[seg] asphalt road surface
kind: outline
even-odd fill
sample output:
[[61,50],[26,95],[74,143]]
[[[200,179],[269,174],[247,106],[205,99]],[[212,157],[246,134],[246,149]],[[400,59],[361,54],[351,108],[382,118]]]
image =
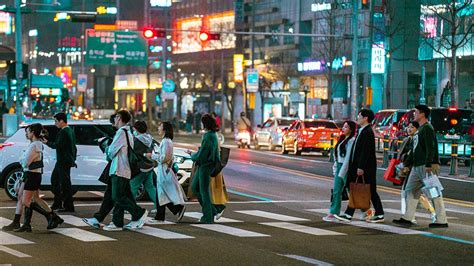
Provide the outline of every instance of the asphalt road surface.
[[[285,156],[269,152],[232,149],[230,162],[223,172],[231,199],[223,217],[214,225],[202,225],[197,223],[200,213],[200,206],[195,202],[188,202],[186,216],[180,223],[175,223],[176,218],[167,212],[168,225],[148,225],[143,229],[134,231],[108,232],[91,228],[80,221],[81,217],[90,217],[98,208],[101,199],[100,192],[77,192],[76,197],[76,212],[62,216],[67,221],[56,230],[47,231],[45,219],[35,212],[33,219],[33,233],[8,233],[0,231],[0,264],[25,265],[63,264],[146,265],[301,265],[309,264],[320,265],[376,264],[381,265],[474,265],[474,210],[472,181],[443,179],[449,228],[445,229],[429,229],[430,215],[426,210],[418,208],[417,219],[418,225],[408,229],[396,226],[390,221],[399,217],[400,201],[399,188],[380,182],[379,191],[385,210],[385,222],[380,224],[370,224],[358,219],[359,211],[351,223],[323,222],[322,218],[327,213],[331,188],[333,184],[331,164],[317,156]],[[0,225],[7,224],[13,217],[15,203],[0,192]],[[50,192],[44,192],[44,198],[50,203],[52,198]],[[154,208],[150,202],[139,203],[150,210]],[[197,147],[189,142],[180,146],[192,148]],[[347,205],[344,201],[342,211]]]

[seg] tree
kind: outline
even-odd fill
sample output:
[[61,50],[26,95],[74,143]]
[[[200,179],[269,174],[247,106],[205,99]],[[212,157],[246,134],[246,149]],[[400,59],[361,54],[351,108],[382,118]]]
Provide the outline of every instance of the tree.
[[451,103],[452,106],[457,106],[459,102],[459,89],[458,78],[459,74],[458,63],[458,50],[471,40],[473,25],[472,18],[467,18],[474,8],[473,5],[473,0],[424,0],[424,5],[422,5],[422,15],[433,20],[438,27],[431,31],[425,26],[423,30],[422,45],[424,44],[440,55],[448,61],[450,65]]

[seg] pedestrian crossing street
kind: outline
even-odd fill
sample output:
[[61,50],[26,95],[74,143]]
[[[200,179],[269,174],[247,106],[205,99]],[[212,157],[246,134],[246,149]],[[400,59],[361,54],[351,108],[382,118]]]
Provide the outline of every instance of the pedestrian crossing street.
[[[348,234],[336,230],[341,228],[336,226],[334,230],[319,228],[312,223],[308,226],[301,223],[309,224],[312,220],[327,226],[327,224],[321,220],[320,216],[327,214],[327,209],[305,209],[311,214],[315,214],[314,219],[291,216],[259,210],[239,210],[226,212],[226,214],[233,217],[235,215],[244,218],[240,220],[232,218],[223,217],[214,224],[182,223],[178,225],[174,222],[168,221],[158,225],[146,225],[141,229],[137,229],[129,230],[137,233],[161,239],[172,240],[193,239],[198,236],[181,233],[178,231],[184,226],[188,226],[231,236],[245,238],[258,238],[273,237],[267,233],[264,233],[242,229],[240,225],[246,223],[245,218],[253,218],[247,223],[252,223],[267,227],[276,228],[314,236],[347,236]],[[51,231],[66,237],[83,242],[118,241],[114,236],[118,236],[121,232],[112,233],[94,229],[90,227],[82,221],[82,217],[70,215],[61,215],[65,222],[61,227],[49,231]],[[334,222],[338,223],[342,226],[353,226],[366,229],[401,235],[409,235],[430,234],[429,232],[414,230],[381,223],[375,224],[357,220],[350,223]],[[22,238],[23,234],[0,231],[0,246],[8,245],[29,244],[35,244],[32,241]],[[199,212],[186,212],[185,216],[192,219],[198,219],[203,215]],[[12,220],[0,217],[0,227],[9,224]],[[130,215],[125,215],[126,219],[130,219]],[[29,236],[26,232],[23,236]]]

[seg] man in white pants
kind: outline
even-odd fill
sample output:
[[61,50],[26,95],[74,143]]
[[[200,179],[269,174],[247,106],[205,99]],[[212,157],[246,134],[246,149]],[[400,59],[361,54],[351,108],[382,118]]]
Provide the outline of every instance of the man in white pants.
[[[415,107],[415,119],[420,125],[418,131],[415,135],[413,141],[413,151],[410,158],[413,162],[413,168],[408,178],[405,190],[407,195],[406,202],[406,212],[399,220],[393,220],[394,223],[404,226],[410,226],[414,224],[411,222],[415,217],[415,213],[421,193],[421,189],[423,186],[423,179],[426,178],[426,173],[439,175],[439,164],[438,147],[434,129],[428,120],[430,113],[430,109],[425,105],[419,105]],[[436,221],[429,224],[429,228],[446,228],[448,225],[444,203],[442,196],[433,199],[436,215]]]

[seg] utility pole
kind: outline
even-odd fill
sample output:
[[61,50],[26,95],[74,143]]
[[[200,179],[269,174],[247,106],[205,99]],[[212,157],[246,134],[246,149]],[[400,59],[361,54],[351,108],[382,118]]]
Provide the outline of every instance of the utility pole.
[[16,111],[18,124],[20,124],[22,120],[22,115],[20,99],[21,85],[23,77],[22,66],[22,32],[21,9],[21,0],[15,0],[15,36],[16,54],[15,58],[16,62],[15,68],[16,72],[17,87],[16,88]]
[[358,76],[357,78],[358,72],[358,4],[359,0],[353,0],[352,3],[353,10],[352,13],[352,29],[353,33],[352,48],[352,63],[351,86],[351,92],[350,96],[351,100],[350,105],[351,119],[355,120],[357,113],[357,96]]

